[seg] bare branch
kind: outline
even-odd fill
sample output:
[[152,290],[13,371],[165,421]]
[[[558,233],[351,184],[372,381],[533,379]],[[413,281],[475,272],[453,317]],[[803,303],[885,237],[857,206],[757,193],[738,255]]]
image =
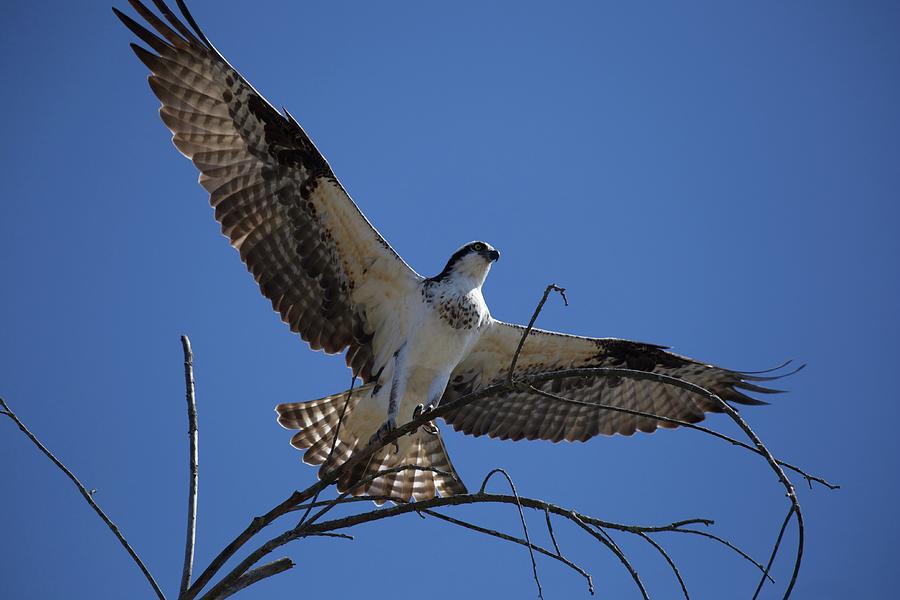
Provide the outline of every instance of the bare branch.
[[253,518],[248,526],[217,555],[190,587],[183,600],[192,600],[206,585],[229,559],[249,540],[267,526],[288,512],[295,506],[311,496],[305,496],[305,492],[295,491],[285,500],[263,515]]
[[[502,382],[443,404],[395,429],[378,442],[373,443],[357,452],[343,464],[329,472],[322,474],[320,480],[304,490],[295,492],[283,502],[265,514],[256,518],[227,546],[213,560],[191,587],[185,600],[192,600],[197,594],[212,578],[230,557],[258,532],[281,516],[291,511],[294,507],[315,496],[318,492],[334,483],[345,470],[351,469],[358,463],[366,460],[379,449],[416,430],[425,423],[486,397],[508,390],[508,383]],[[703,388],[682,380],[656,373],[620,368],[597,367],[561,370],[526,377],[521,381],[530,385],[568,378],[590,376],[615,376],[667,383],[706,396],[711,394]],[[682,424],[687,427],[700,430],[760,454],[759,450],[710,430],[687,423]],[[647,413],[643,415],[663,421],[668,419]],[[628,410],[609,406],[608,410]],[[600,405],[590,405],[596,408],[608,408]],[[822,480],[823,485],[834,487]],[[577,402],[567,399],[562,399],[571,402]]]
[[0,405],[4,408],[1,412],[11,419],[42,453],[46,455],[75,485],[85,500],[113,533],[137,565],[149,583],[160,600],[165,600],[165,596],[155,580],[143,562],[121,532],[117,525],[113,523],[110,519],[94,500],[92,495],[71,471],[44,446],[7,405],[4,399],[0,398]]
[[311,502],[311,503],[300,504],[289,509],[289,512],[304,510],[308,508],[313,508],[333,505],[348,504],[366,502],[371,502],[382,503],[393,499],[388,496],[356,496],[352,497],[338,498],[335,499]]
[[592,576],[579,566],[563,556],[559,551],[557,546],[555,554],[544,548],[534,544],[526,540],[519,538],[494,530],[489,529],[431,510],[422,510],[423,513],[456,525],[521,545],[528,547],[530,550],[538,552],[561,562],[581,575],[587,580],[588,585],[588,589],[591,595],[595,593]]
[[557,555],[561,556],[562,555],[553,530],[550,513],[546,506],[544,510],[548,532],[552,542]]
[[606,546],[616,555],[626,568],[641,593],[644,600],[649,600],[649,596],[637,572],[617,545],[612,541],[601,527],[594,525],[600,531],[596,531],[590,527],[572,510],[571,518],[575,523],[590,535]]
[[[447,476],[452,476],[452,473],[433,467],[425,467],[413,464],[406,464],[381,470],[370,476],[359,480],[333,500],[324,503],[324,508],[308,519],[299,523],[296,527],[297,530],[305,524],[313,524],[333,508],[349,497],[354,489],[365,486],[377,479],[387,475],[409,470],[416,471],[425,471]],[[397,502],[399,501],[393,498],[388,497],[386,500]]]
[[791,507],[775,546],[769,564],[773,562],[779,548],[784,529],[792,514],[796,517],[798,528],[798,542],[794,565],[791,578],[783,596],[784,600],[789,598],[798,577],[803,555],[805,539],[805,528],[800,505],[793,485],[769,450],[741,416],[730,405],[711,393],[710,398],[715,398],[726,412],[747,435],[765,458],[785,488]]
[[663,547],[648,535],[639,531],[638,535],[654,547],[663,557],[669,565],[677,579],[681,588],[683,594],[686,600],[690,600],[690,598],[686,585],[676,564]]
[[519,496],[513,481],[509,474],[503,468],[495,468],[489,472],[484,479],[478,494],[483,494],[487,484],[492,476],[496,473],[502,474],[506,479],[515,498],[525,538],[529,549],[533,572],[533,576],[538,590],[538,597],[543,600],[542,588],[538,574],[536,562],[534,555],[533,546],[530,539],[524,514]]
[[191,580],[196,536],[196,521],[199,467],[198,444],[198,421],[195,398],[195,385],[193,369],[193,355],[189,338],[185,334],[181,338],[184,360],[185,393],[187,405],[189,446],[189,482],[188,505],[184,562],[179,592],[179,599],[185,598]]
[[[648,594],[636,570],[606,529],[621,531],[637,535],[656,549],[672,569],[687,600],[689,596],[685,583],[674,561],[661,545],[648,534],[666,531],[703,536],[720,542],[759,568],[763,574],[753,599],[758,596],[773,564],[791,517],[797,515],[799,541],[793,574],[783,598],[789,597],[797,578],[803,553],[804,533],[803,519],[794,489],[782,467],[798,472],[811,485],[815,481],[834,490],[839,487],[776,459],[733,408],[713,393],[695,384],[659,373],[608,367],[569,369],[529,376],[514,381],[515,369],[519,356],[550,293],[559,292],[568,306],[564,289],[551,285],[546,288],[519,342],[504,381],[439,406],[395,429],[383,438],[354,453],[347,461],[321,476],[321,480],[302,491],[296,491],[282,503],[255,519],[215,557],[194,583],[190,585],[196,533],[198,470],[198,434],[192,356],[189,338],[182,336],[190,446],[190,479],[185,557],[179,600],[193,600],[237,551],[264,528],[288,512],[303,510],[303,516],[295,527],[267,541],[253,551],[204,595],[202,600],[217,600],[228,597],[261,580],[292,568],[295,564],[286,558],[253,568],[267,554],[293,540],[310,537],[354,538],[337,530],[413,512],[423,518],[428,515],[465,528],[528,547],[539,598],[543,598],[535,554],[539,552],[567,565],[587,579],[590,593],[594,593],[592,577],[562,554],[554,534],[551,513],[571,521],[613,552],[626,568],[645,600]],[[390,473],[408,469],[427,470],[449,475],[435,468],[405,465],[384,470],[357,483],[334,499],[320,502],[318,498],[321,491],[334,484],[343,473],[371,457],[376,452],[417,429],[425,423],[485,397],[515,389],[530,388],[535,393],[563,402],[630,414],[700,431],[763,456],[786,488],[791,507],[782,526],[766,568],[731,543],[715,535],[688,528],[692,524],[711,525],[712,521],[704,519],[689,519],[661,526],[638,526],[608,522],[539,500],[520,497],[510,476],[502,469],[493,469],[485,478],[478,493],[406,503],[325,521],[318,521],[336,506],[368,500],[387,500],[391,498],[347,497],[358,487]],[[539,385],[568,378],[613,376],[652,381],[680,388],[704,397],[715,403],[738,424],[751,441],[751,445],[705,427],[649,413],[608,405],[574,400],[540,390]],[[435,508],[477,503],[516,504],[523,528],[524,539],[490,529],[437,512]],[[148,579],[161,600],[166,599],[150,574],[116,527],[92,500],[91,493],[24,426],[1,398],[2,413],[18,424],[20,428],[76,485],[84,497],[117,536]],[[531,542],[523,508],[543,511],[555,553]],[[496,472],[505,476],[512,490],[512,496],[486,493],[484,488]],[[337,424],[339,430],[349,403],[349,396]],[[336,432],[329,456],[334,452],[337,439]],[[313,508],[321,509],[310,517]]]
[[346,539],[352,541],[355,539],[352,535],[339,533],[327,532],[322,532],[320,533],[313,533],[308,535],[307,537],[329,537],[342,539]]
[[292,529],[268,541],[251,553],[218,582],[207,594],[203,596],[203,600],[210,600],[218,597],[222,590],[228,588],[259,560],[276,548],[293,540],[317,534],[319,532],[306,533],[315,522],[351,493],[353,487],[363,486],[380,477],[406,470],[430,471],[446,475],[450,473],[431,467],[423,467],[416,465],[403,465],[380,471],[371,476],[361,480],[335,500],[326,503],[322,509]]
[[[540,500],[518,496],[482,493],[444,497],[438,497],[413,503],[400,504],[322,522],[316,522],[320,515],[316,514],[299,527],[287,531],[265,542],[250,554],[203,597],[203,600],[211,600],[234,582],[250,567],[275,549],[295,540],[353,527],[361,524],[409,513],[421,513],[438,507],[483,503],[505,503],[542,511],[548,511],[584,526],[586,524],[633,533],[640,532],[681,531],[684,526],[695,524],[712,524],[708,519],[691,519],[660,526],[642,526],[621,524],[602,520]],[[329,509],[337,504],[356,502],[360,499],[344,498],[339,501],[316,503]],[[630,568],[627,558],[612,544],[603,538],[604,543]],[[412,466],[387,469],[383,474]],[[634,578],[637,573],[630,567]]]
[[[351,382],[349,391],[338,421],[333,437],[332,443],[324,464],[329,464],[332,456],[337,444],[342,424],[354,390],[354,385],[356,381],[356,377],[351,374]],[[298,526],[302,524],[309,515],[312,506],[309,507],[298,522]],[[310,505],[314,505],[319,496],[321,490],[318,490],[315,494]]]
[[794,510],[792,506],[789,510],[783,522],[778,535],[768,562],[765,568],[752,598],[752,600],[756,600],[760,593],[767,577],[771,580],[769,573],[773,564],[788,524],[789,524],[791,518]]
[[[667,530],[676,533],[682,533],[694,535],[711,539],[721,544],[730,549],[755,566],[761,573],[765,574],[765,570],[764,566],[736,546],[724,539],[720,537],[710,533],[694,529],[678,528]],[[770,582],[774,583],[774,579],[767,575]]]
[[550,284],[546,288],[528,324],[525,329],[512,358],[507,375],[507,385],[512,385],[515,368],[520,354],[526,340],[533,329],[534,325],[548,298],[549,294],[553,291],[560,293],[566,306],[568,306],[568,301],[566,295],[566,290],[554,284]]
[[294,567],[295,565],[291,559],[284,557],[272,562],[247,572],[230,586],[220,591],[219,594],[213,597],[216,600],[221,600],[228,597],[261,580],[281,573]]

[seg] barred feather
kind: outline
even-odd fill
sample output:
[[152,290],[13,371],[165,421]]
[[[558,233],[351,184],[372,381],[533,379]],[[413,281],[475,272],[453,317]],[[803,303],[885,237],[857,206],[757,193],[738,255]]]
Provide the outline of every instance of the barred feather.
[[[435,497],[436,493],[446,496],[465,493],[466,489],[451,463],[439,431],[436,435],[422,429],[400,440],[400,446],[403,452],[396,455],[393,444],[380,450],[368,461],[359,464],[339,479],[338,488],[341,492],[349,490],[355,496],[367,495],[389,498],[402,502],[425,500]],[[359,388],[308,402],[279,404],[276,408],[279,423],[285,428],[299,430],[291,440],[292,446],[305,451],[303,459],[307,464],[320,465],[320,475],[346,462],[356,451],[365,447],[368,441],[354,437],[346,421],[361,399],[369,394],[374,384],[368,384]],[[410,469],[384,475],[364,485],[355,485],[362,480],[374,477],[380,472],[404,465],[414,465],[422,469]],[[338,434],[338,442],[333,443],[336,430]],[[345,420],[338,429],[342,413]]]

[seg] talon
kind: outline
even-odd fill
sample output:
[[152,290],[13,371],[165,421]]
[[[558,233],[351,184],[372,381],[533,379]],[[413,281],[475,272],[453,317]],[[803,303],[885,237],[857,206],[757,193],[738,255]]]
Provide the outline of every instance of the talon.
[[[420,404],[414,409],[412,419],[416,419],[434,409],[433,407]],[[437,435],[439,431],[437,427],[434,423],[434,421],[429,421],[419,428],[432,435]],[[417,432],[413,432],[409,434],[412,435]]]

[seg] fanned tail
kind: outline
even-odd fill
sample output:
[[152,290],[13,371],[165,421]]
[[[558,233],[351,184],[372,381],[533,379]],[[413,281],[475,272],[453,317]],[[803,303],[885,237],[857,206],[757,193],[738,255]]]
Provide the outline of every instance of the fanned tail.
[[[448,496],[466,493],[466,489],[451,463],[439,431],[433,434],[421,427],[416,433],[398,439],[398,451],[392,443],[375,453],[368,461],[361,462],[339,479],[337,487],[340,492],[348,491],[355,496],[369,495],[381,499],[375,502],[380,505],[388,499],[402,502],[427,500],[437,495]],[[279,404],[276,408],[279,423],[285,428],[299,430],[290,441],[293,446],[305,451],[303,459],[307,464],[320,465],[319,476],[346,462],[356,451],[364,448],[370,439],[356,436],[347,422],[360,400],[368,395],[373,384],[307,402]],[[404,469],[377,477],[378,472],[404,466],[417,467]],[[358,482],[374,477],[372,481],[362,484]]]
[[[286,403],[276,406],[279,424],[286,428],[300,430],[291,438],[291,443],[295,448],[306,451],[303,457],[304,462],[311,465],[323,465],[320,473],[343,463],[350,458],[358,443],[347,427],[347,421],[360,399],[369,394],[373,383],[364,386],[315,400],[297,403]],[[336,430],[338,434],[337,444],[333,442]]]
[[[369,495],[380,499],[375,501],[379,506],[388,499],[403,502],[428,500],[439,494],[444,497],[468,493],[467,489],[450,461],[439,430],[434,427],[434,434],[421,427],[418,431],[399,440],[399,452],[392,443],[375,453],[369,460],[358,464],[338,481],[338,490],[343,492],[349,489],[354,496]],[[377,473],[395,468],[399,470],[377,477]],[[358,482],[375,477],[368,483],[356,486]]]

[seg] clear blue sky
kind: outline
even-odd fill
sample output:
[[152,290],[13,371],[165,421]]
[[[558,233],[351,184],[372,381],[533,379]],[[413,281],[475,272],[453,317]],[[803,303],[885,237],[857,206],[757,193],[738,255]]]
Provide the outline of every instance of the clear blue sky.
[[[593,336],[617,336],[668,344],[682,353],[737,369],[762,369],[792,357],[810,364],[770,406],[743,411],[776,454],[844,485],[837,493],[798,485],[808,527],[806,554],[796,598],[890,598],[896,593],[900,452],[896,390],[900,160],[900,9],[892,2],[571,3],[563,7],[531,2],[447,4],[193,0],[194,13],[214,43],[273,104],[287,106],[311,134],[361,208],[416,270],[433,275],[459,244],[484,238],[504,252],[484,291],[496,317],[524,322],[547,282],[568,287],[571,307],[550,301],[539,325]],[[201,432],[201,475],[198,562],[203,564],[251,518],[315,479],[274,419],[274,404],[318,397],[349,385],[342,359],[311,352],[277,319],[218,230],[192,165],[174,150],[146,83],[146,72],[127,47],[133,36],[113,18],[108,2],[6,3],[0,40],[3,176],[0,180],[0,393],[91,489],[171,594],[180,578],[187,472],[180,334],[189,333],[195,346]],[[455,465],[472,487],[495,465],[508,468],[522,493],[622,522],[660,523],[697,515],[716,519],[715,529],[764,561],[786,508],[783,491],[762,460],[696,433],[681,430],[577,444],[509,443],[446,434]],[[299,566],[245,594],[245,598],[350,597],[374,588],[409,598],[423,589],[424,570],[440,573],[427,586],[429,598],[536,596],[525,549],[410,516],[357,529],[355,541],[309,540],[283,549]],[[5,598],[151,598],[150,590],[126,555],[69,484],[8,422],[0,423],[0,577]],[[757,577],[751,566],[709,542],[672,536],[659,538],[676,557],[696,598],[749,597]],[[638,598],[622,565],[579,533],[559,527],[563,549],[592,572],[602,598]],[[655,597],[676,598],[677,585],[663,562],[634,540],[620,538]],[[581,579],[549,560],[538,560],[547,599],[588,597]],[[459,516],[518,532],[514,509],[457,510]],[[796,537],[792,528],[768,597],[780,597]],[[531,519],[533,535],[546,542],[541,518]],[[725,417],[708,423],[733,432]]]

